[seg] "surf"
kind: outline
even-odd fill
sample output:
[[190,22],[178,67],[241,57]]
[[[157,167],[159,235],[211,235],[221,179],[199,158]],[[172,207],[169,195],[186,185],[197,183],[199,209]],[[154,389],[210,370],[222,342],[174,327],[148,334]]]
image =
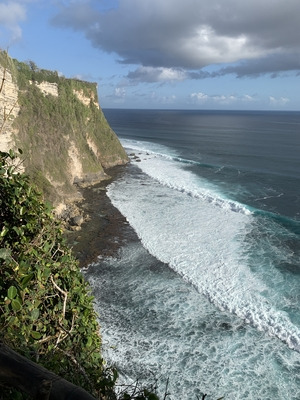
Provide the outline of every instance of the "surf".
[[[138,151],[139,161],[138,167],[145,173],[163,185],[175,190],[182,192],[192,197],[201,199],[215,205],[220,208],[229,209],[235,212],[240,212],[249,215],[253,212],[245,205],[222,196],[215,185],[203,178],[201,179],[189,171],[185,171],[182,167],[182,164],[195,164],[202,167],[202,164],[194,161],[180,158],[176,154],[171,152],[167,153],[167,149],[160,145],[154,145],[150,143],[143,143],[136,141],[132,142],[127,140],[122,142],[129,153],[134,150]],[[210,168],[216,168],[212,166]]]
[[[272,291],[264,281],[263,274],[251,271],[245,250],[245,239],[252,231],[258,211],[220,195],[216,186],[200,178],[184,168],[181,163],[175,160],[176,154],[168,154],[155,144],[155,149],[144,143],[145,149],[139,143],[134,150],[139,149],[139,161],[135,166],[142,172],[131,177],[112,183],[108,190],[108,195],[113,203],[124,215],[137,233],[146,249],[159,260],[167,264],[184,279],[191,284],[212,303],[220,309],[232,313],[255,328],[283,341],[293,350],[300,351],[300,329],[291,322],[288,315],[271,303],[268,297],[274,296]],[[267,297],[262,293],[268,293]]]

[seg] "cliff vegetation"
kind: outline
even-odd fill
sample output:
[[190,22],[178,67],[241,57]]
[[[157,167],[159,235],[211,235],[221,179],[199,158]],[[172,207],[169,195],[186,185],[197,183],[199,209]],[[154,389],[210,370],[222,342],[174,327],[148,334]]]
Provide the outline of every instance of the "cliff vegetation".
[[[25,174],[17,172],[14,163],[16,156],[11,150],[9,153],[0,152],[0,261],[1,268],[0,283],[0,340],[28,358],[37,362],[75,384],[85,388],[99,398],[105,395],[111,395],[116,375],[116,371],[105,369],[100,352],[101,343],[96,315],[93,309],[92,298],[79,270],[77,262],[64,241],[60,224],[51,211],[44,203],[40,193],[33,187]],[[10,389],[2,393],[2,398],[17,399],[22,398]]]
[[98,182],[106,177],[104,169],[127,162],[127,156],[117,137],[108,124],[98,102],[97,87],[95,83],[86,82],[75,79],[67,79],[55,72],[38,68],[34,62],[23,63],[9,57],[6,52],[0,52],[0,82],[5,82],[1,95],[5,102],[0,102],[0,127],[5,125],[0,140],[0,148],[4,151],[21,148],[23,152],[23,161],[22,166],[43,193],[45,198],[55,206],[81,197],[73,183],[86,184]]

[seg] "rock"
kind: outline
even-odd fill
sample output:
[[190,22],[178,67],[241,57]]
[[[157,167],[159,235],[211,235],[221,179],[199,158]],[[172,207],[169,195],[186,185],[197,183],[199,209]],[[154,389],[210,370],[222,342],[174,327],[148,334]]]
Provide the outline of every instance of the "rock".
[[75,215],[77,216],[73,216],[70,220],[70,224],[73,225],[77,226],[81,226],[81,225],[84,221],[84,219],[82,215]]

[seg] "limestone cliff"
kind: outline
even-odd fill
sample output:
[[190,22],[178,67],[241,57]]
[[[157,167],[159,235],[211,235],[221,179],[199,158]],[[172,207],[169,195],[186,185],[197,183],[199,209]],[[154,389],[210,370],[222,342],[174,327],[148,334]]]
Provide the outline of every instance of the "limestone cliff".
[[0,52],[0,101],[0,150],[5,151],[12,149],[21,148],[23,152],[22,159],[22,165],[25,170],[44,193],[45,197],[56,206],[61,202],[76,198],[77,190],[73,183],[92,183],[105,178],[105,169],[119,164],[127,163],[127,156],[117,137],[108,124],[98,103],[97,84],[63,77],[56,72],[39,69],[33,62],[23,63],[9,58],[5,52]]

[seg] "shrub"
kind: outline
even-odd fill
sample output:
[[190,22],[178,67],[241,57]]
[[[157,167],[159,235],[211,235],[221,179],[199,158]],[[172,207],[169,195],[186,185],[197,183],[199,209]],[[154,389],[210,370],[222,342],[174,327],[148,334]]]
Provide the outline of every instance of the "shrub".
[[47,368],[94,393],[100,394],[111,390],[116,374],[105,371],[100,353],[100,345],[99,328],[87,284],[83,279],[71,251],[64,241],[60,224],[53,216],[50,207],[44,204],[38,191],[30,183],[26,175],[18,173],[13,163],[16,157],[13,152],[5,153],[0,151],[0,263],[1,267],[0,286],[0,337],[2,341],[29,358],[42,364]]

